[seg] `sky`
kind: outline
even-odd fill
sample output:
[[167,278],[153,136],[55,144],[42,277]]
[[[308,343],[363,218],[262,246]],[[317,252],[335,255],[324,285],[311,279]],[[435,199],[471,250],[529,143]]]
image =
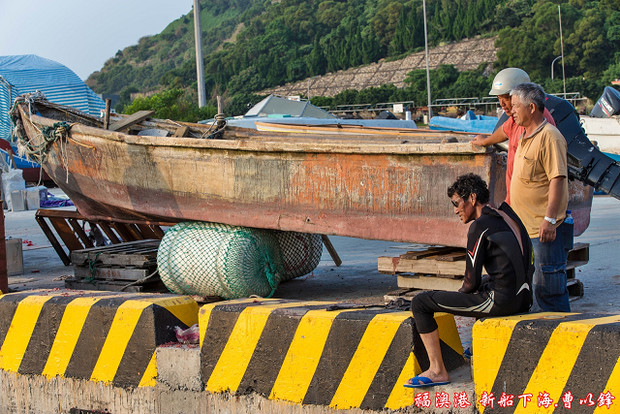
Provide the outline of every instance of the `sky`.
[[0,0],[0,56],[30,54],[35,54],[62,64],[73,70],[83,81],[92,73],[102,68],[106,60],[114,56],[117,51],[136,44],[141,37],[160,33],[168,24],[191,11],[194,0],[107,0],[103,1],[81,0]]

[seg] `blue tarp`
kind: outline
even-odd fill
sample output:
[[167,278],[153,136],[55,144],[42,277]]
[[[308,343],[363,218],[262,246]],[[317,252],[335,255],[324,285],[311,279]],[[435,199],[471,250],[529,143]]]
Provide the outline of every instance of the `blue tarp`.
[[467,115],[466,119],[437,116],[432,117],[429,123],[429,128],[437,130],[446,130],[476,133],[492,133],[499,118],[490,116],[476,115],[472,113]]
[[52,102],[72,107],[94,116],[100,116],[101,110],[105,110],[105,102],[92,91],[75,73],[65,66],[57,62],[34,55],[16,55],[12,56],[0,56],[0,138],[10,139],[11,133],[11,123],[8,113],[16,97],[28,92],[41,91]]

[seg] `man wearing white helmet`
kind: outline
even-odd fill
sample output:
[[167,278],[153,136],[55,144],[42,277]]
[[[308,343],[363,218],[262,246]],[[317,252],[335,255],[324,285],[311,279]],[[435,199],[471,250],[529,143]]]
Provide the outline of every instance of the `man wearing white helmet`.
[[[498,128],[489,136],[477,135],[471,143],[477,146],[487,146],[503,142],[508,140],[508,152],[506,174],[506,185],[507,191],[506,202],[510,205],[510,186],[513,170],[514,158],[519,141],[519,137],[523,134],[524,128],[516,124],[512,116],[512,108],[510,92],[512,88],[521,83],[530,82],[529,75],[521,69],[517,68],[507,68],[500,71],[495,77],[489,94],[497,96],[499,101],[500,105],[508,117],[508,119],[502,126]],[[551,124],[555,126],[555,123],[549,111],[545,107],[544,114],[544,118]]]

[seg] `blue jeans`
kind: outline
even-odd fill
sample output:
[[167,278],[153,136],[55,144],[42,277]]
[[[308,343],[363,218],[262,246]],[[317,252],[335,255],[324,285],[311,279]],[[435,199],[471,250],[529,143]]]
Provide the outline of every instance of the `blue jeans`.
[[542,311],[570,312],[570,307],[568,290],[566,285],[567,281],[566,266],[568,253],[573,247],[573,224],[568,224],[563,222],[556,230],[556,237],[554,241],[550,242],[540,242],[538,238],[531,239],[533,245],[535,258],[535,271],[533,281],[535,298]]

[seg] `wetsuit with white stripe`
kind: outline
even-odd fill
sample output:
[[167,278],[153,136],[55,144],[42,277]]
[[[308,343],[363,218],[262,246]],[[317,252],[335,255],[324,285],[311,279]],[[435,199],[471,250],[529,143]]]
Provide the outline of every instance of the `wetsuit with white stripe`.
[[[490,316],[501,316],[527,312],[532,304],[531,282],[534,269],[532,247],[530,239],[525,228],[515,213],[506,203],[502,203],[498,211],[488,206],[483,207],[481,216],[471,224],[468,234],[466,271],[463,284],[458,292],[432,291],[420,293],[412,299],[412,310],[416,326],[419,333],[429,333],[438,328],[433,316],[435,312],[445,312],[457,315],[480,318]],[[482,278],[483,266],[489,277]]]

